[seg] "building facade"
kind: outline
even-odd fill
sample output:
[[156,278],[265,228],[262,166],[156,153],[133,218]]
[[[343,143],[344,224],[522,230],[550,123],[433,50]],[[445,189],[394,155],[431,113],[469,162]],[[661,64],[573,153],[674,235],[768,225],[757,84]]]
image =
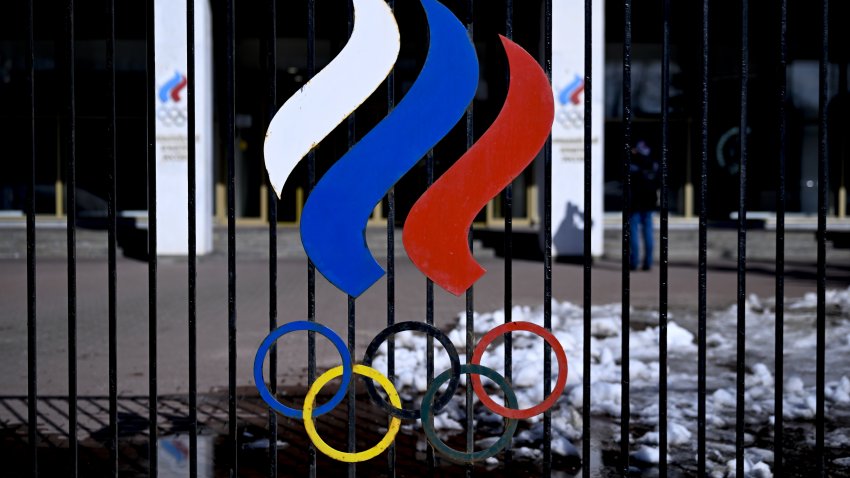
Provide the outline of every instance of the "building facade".
[[[269,195],[262,154],[268,115],[265,82],[265,40],[257,26],[266,15],[262,7],[249,1],[236,4],[236,214],[240,224],[261,224],[269,221]],[[79,1],[76,12],[75,79],[78,218],[95,221],[106,216],[106,104],[105,23],[101,6]],[[66,174],[62,147],[70,133],[65,126],[69,91],[61,2],[35,1],[37,214],[64,217]],[[701,66],[700,10],[688,2],[673,4],[670,99],[670,203],[673,214],[690,218],[699,207],[698,196]],[[819,19],[801,0],[789,1],[789,17],[796,19],[789,31],[788,86],[788,212],[806,215],[816,212]],[[145,12],[143,2],[117,2],[118,207],[122,215],[136,217],[146,215],[146,153]],[[712,25],[730,24],[728,32],[716,27],[710,36],[709,182],[728,186],[730,194],[708,196],[710,217],[719,221],[729,220],[737,201],[740,58],[728,55],[740,45],[738,7],[727,2],[714,2],[711,7]],[[778,81],[777,12],[764,10],[768,20],[752,19],[750,45],[750,171],[747,204],[753,215],[775,211],[779,147],[777,109]],[[27,180],[28,148],[17,139],[26,137],[29,114],[24,53],[23,1],[3,5],[0,33],[0,126],[7,159],[0,180],[0,219],[22,222]],[[347,1],[316,1],[315,65],[308,60],[307,2],[283,2],[279,5],[277,51],[279,105],[333,58],[346,43],[349,29]],[[661,139],[661,3],[634,6],[632,59],[633,139],[644,139],[657,155]],[[604,132],[604,211],[619,211],[622,205],[622,8],[610,0],[604,8],[604,69],[593,73],[602,85]],[[481,65],[481,80],[473,106],[473,132],[477,139],[500,111],[507,88],[506,62],[497,35],[506,31],[504,9],[475,3],[473,37]],[[846,175],[848,115],[850,108],[847,77],[850,46],[846,29],[832,28],[830,70],[830,212],[844,218],[847,208]],[[222,4],[211,1],[212,103],[209,107],[215,139],[207,152],[213,168],[207,182],[212,195],[209,215],[222,224],[225,219],[225,162],[222,155],[220,104],[223,65]],[[396,15],[404,35],[392,87],[396,99],[401,99],[421,69],[427,49],[427,27],[418,2],[396,2]],[[514,2],[513,38],[538,58],[542,58],[542,3],[537,0]],[[514,184],[513,216],[515,225],[534,227],[541,221],[538,209],[539,179],[531,167]],[[306,167],[302,163],[284,188],[277,215],[282,224],[296,225],[309,188]],[[424,162],[402,179],[395,188],[396,222],[401,226],[408,210],[426,187]],[[460,124],[434,149],[435,176],[446,170],[467,149],[466,124]],[[355,138],[363,135],[387,114],[387,87],[382,87],[355,113]],[[350,147],[345,123],[316,148],[317,177]],[[504,214],[501,198],[496,198],[478,215],[478,226],[500,228]],[[846,18],[848,4],[834,1],[831,18]],[[464,20],[465,2],[449,0],[444,3]],[[373,224],[386,224],[386,203],[373,212]],[[570,29],[572,24],[555,18],[554,30]],[[561,188],[566,178],[553,177],[553,188]]]

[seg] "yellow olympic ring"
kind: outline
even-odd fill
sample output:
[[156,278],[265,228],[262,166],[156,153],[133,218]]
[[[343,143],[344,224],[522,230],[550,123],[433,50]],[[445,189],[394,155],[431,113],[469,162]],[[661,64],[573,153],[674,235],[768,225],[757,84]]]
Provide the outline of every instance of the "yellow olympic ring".
[[[331,380],[342,375],[343,367],[338,366],[329,370],[316,379],[306,395],[303,408],[303,422],[308,435],[318,450],[336,460],[350,463],[366,461],[380,454],[390,446],[399,430],[401,422],[400,418],[392,417],[387,433],[379,443],[370,449],[355,453],[343,452],[330,447],[318,434],[312,418],[315,398],[319,391]],[[401,408],[401,402],[398,393],[390,380],[375,369],[362,365],[354,365],[353,370],[354,374],[365,376],[378,382],[388,395],[390,403],[397,408]]]

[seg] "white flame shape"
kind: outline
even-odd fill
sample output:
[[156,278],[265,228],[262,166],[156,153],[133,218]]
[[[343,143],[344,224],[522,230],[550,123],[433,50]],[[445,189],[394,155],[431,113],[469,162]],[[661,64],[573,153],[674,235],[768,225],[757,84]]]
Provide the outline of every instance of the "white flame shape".
[[384,0],[354,0],[355,22],[351,37],[337,57],[287,101],[274,116],[267,130],[264,149],[265,162],[270,181],[277,195],[281,195],[285,181],[300,160],[372,94],[388,75],[396,61],[400,47],[400,35],[394,15]]

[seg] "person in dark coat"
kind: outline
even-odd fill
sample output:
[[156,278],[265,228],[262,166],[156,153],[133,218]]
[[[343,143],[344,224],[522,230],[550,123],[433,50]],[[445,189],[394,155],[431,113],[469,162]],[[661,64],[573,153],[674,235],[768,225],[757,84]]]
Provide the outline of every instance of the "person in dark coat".
[[[653,213],[656,209],[660,175],[659,171],[660,167],[654,157],[650,148],[645,141],[639,140],[632,149],[632,161],[630,169],[631,195],[631,227],[630,242],[631,246],[630,265],[632,270],[636,270],[640,266],[645,270],[650,270],[653,263],[654,232],[653,227]],[[640,237],[643,237],[644,248],[643,261],[640,261]]]

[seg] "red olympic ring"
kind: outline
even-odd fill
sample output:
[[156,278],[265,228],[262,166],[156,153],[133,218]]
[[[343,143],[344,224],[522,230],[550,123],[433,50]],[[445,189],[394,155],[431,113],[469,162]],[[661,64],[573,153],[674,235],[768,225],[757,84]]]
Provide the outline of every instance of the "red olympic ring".
[[494,328],[482,337],[475,349],[471,363],[478,365],[487,346],[497,337],[506,333],[519,330],[531,332],[541,337],[552,347],[558,360],[559,374],[554,388],[547,398],[537,405],[526,409],[510,409],[498,404],[487,394],[482,385],[480,375],[471,374],[471,379],[475,393],[484,405],[493,412],[505,418],[524,419],[540,414],[552,407],[563,392],[567,379],[568,367],[566,354],[561,344],[553,334],[541,326],[528,322],[509,322]]

